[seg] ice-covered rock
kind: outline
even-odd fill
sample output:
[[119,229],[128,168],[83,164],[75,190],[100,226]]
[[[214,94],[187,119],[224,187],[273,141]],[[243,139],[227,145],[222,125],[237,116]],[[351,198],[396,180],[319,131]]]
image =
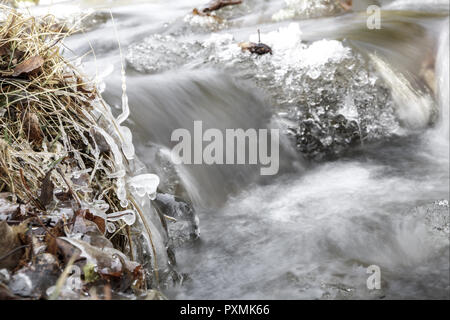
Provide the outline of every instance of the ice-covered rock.
[[[273,50],[273,56],[265,56],[255,59],[248,54],[233,50],[235,46],[234,41],[212,41],[205,44],[209,50],[209,61],[234,69],[238,67],[237,76],[252,80],[269,95],[276,111],[282,116],[297,123],[288,130],[294,136],[297,147],[306,157],[316,159],[333,158],[354,145],[399,133],[400,126],[391,93],[368,60],[344,43],[336,40],[321,40],[308,44],[302,42],[300,28],[295,22],[290,25],[260,36]],[[257,39],[257,34],[250,36],[250,41]]]
[[166,221],[169,237],[169,245],[170,245],[176,248],[188,242],[196,240],[199,236],[200,233],[199,228],[199,221],[194,209],[191,205],[179,198],[169,194],[158,193],[154,202],[156,207],[166,216],[170,218]]
[[[306,157],[318,160],[334,158],[354,145],[391,136],[402,132],[401,113],[396,106],[396,102],[385,78],[380,76],[373,61],[354,50],[343,41],[331,40],[321,40],[310,43],[302,42],[302,33],[298,23],[292,23],[276,30],[261,34],[261,40],[272,49],[274,55],[256,56],[242,50],[232,34],[216,33],[201,41],[183,40],[167,36],[153,36],[130,48],[131,58],[127,60],[136,69],[143,72],[161,72],[160,66],[164,66],[163,70],[194,67],[201,65],[224,69],[241,79],[250,80],[266,93],[276,113],[294,123],[288,130],[298,148]],[[259,35],[255,33],[244,41],[259,42]]]

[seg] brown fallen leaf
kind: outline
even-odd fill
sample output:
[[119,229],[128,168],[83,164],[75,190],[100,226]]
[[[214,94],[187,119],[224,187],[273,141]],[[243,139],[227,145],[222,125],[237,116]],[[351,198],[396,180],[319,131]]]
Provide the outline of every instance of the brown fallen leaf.
[[106,226],[105,219],[102,218],[94,215],[87,210],[85,214],[85,218],[95,223],[97,226],[100,232],[104,235],[106,230]]
[[40,203],[45,207],[46,206],[53,200],[54,185],[51,179],[51,174],[52,170],[49,170],[46,174],[42,182],[41,188],[41,192],[39,198]]
[[47,244],[46,252],[47,252],[55,256],[56,256],[58,251],[58,247],[56,241],[57,237],[63,236],[64,234],[63,221],[61,220],[52,228],[51,229],[51,233],[46,233],[44,239],[46,246]]
[[192,12],[193,15],[196,15],[204,17],[210,17],[217,21],[218,23],[222,23],[223,21],[223,19],[217,16],[207,12],[200,11],[196,8],[194,8]]
[[5,45],[0,46],[0,56],[2,56],[10,53],[10,51],[7,44],[3,44]]
[[16,77],[22,74],[33,72],[43,66],[44,60],[42,57],[38,56],[34,56],[27,59],[16,66],[12,75],[14,77]]
[[264,55],[268,53],[273,54],[272,49],[267,45],[261,42],[260,30],[258,28],[258,36],[259,40],[258,43],[248,42],[242,42],[238,44],[241,48],[244,51],[248,51],[253,54],[262,55]]
[[66,264],[68,263],[72,256],[77,255],[76,260],[80,259],[81,251],[63,239],[63,238],[60,237],[55,239],[55,243],[57,247],[57,251],[60,255],[62,257],[62,261]]
[[23,227],[11,227],[3,220],[0,224],[0,269],[5,268],[10,269],[14,269],[19,263],[22,256],[24,252],[24,248],[21,248],[22,246],[20,239],[19,233],[23,231]]
[[29,141],[39,145],[42,143],[43,137],[42,131],[39,124],[39,120],[36,114],[25,110],[25,114],[23,118],[23,129],[25,134]]
[[262,43],[244,42],[243,42],[238,44],[240,48],[241,46],[242,51],[248,51],[253,54],[260,55],[271,54],[272,56],[272,49],[267,45]]

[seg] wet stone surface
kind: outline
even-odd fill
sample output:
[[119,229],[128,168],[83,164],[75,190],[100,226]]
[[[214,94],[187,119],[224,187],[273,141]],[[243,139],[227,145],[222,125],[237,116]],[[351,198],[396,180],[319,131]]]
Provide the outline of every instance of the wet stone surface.
[[169,218],[166,220],[169,237],[169,246],[176,248],[181,246],[189,242],[195,241],[199,236],[200,233],[199,228],[199,223],[198,218],[192,206],[180,198],[169,194],[158,193],[154,202],[155,206]]
[[[354,50],[345,42],[333,40],[322,40],[309,43],[302,42],[299,24],[292,23],[287,27],[261,35],[261,40],[271,48],[271,54],[259,56],[242,49],[242,43],[237,42],[232,34],[213,34],[206,40],[185,41],[171,36],[152,36],[139,43],[130,46],[127,60],[130,67],[144,73],[152,73],[183,68],[214,67],[231,72],[238,78],[252,82],[265,93],[273,107],[275,114],[290,121],[291,124],[286,132],[290,135],[301,154],[310,159],[319,160],[334,159],[353,146],[396,135],[401,129],[390,90],[379,76],[370,61]],[[248,39],[256,43],[259,37],[256,33]]]

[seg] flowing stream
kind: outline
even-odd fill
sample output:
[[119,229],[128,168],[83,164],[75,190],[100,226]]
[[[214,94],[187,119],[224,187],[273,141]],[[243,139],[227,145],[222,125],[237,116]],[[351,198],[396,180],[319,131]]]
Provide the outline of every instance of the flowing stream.
[[[449,189],[449,39],[448,1],[382,1],[382,31],[367,30],[365,9],[371,1],[354,1],[356,12],[333,15],[319,5],[305,6],[305,1],[275,1],[246,0],[243,5],[221,10],[226,22],[219,24],[210,19],[189,14],[194,7],[200,7],[205,1],[116,1],[110,2],[89,0],[74,3],[73,15],[89,7],[100,10],[85,22],[90,29],[67,40],[67,45],[76,55],[85,54],[84,68],[93,76],[105,81],[104,97],[112,105],[121,103],[119,38],[127,69],[127,89],[131,110],[130,126],[139,157],[151,167],[154,146],[167,151],[172,147],[170,136],[175,128],[192,129],[194,120],[201,120],[207,128],[278,128],[282,129],[279,175],[261,178],[255,165],[196,165],[179,167],[179,174],[199,216],[201,235],[199,240],[176,251],[178,270],[189,275],[189,282],[165,290],[168,297],[176,299],[307,299],[450,298],[448,209]],[[319,98],[339,107],[336,112],[356,121],[363,140],[341,152],[344,141],[325,149],[330,158],[308,158],[310,144],[299,152],[288,129],[303,123],[304,105],[313,106],[311,113],[321,119]],[[275,54],[258,58],[243,54],[236,43],[255,39],[257,29],[261,30],[262,41],[272,46]],[[371,265],[380,266],[382,290],[368,290],[366,269]],[[114,24],[105,8],[112,5]],[[325,131],[320,133],[323,142],[328,138]],[[323,153],[314,149],[315,157]]]

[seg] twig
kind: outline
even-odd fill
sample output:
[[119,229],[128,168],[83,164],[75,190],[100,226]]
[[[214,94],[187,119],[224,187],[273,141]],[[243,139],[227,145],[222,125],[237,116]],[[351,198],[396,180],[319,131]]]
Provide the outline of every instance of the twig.
[[21,245],[23,246],[16,247],[16,248],[12,250],[0,257],[0,260],[2,260],[13,254],[18,251],[22,249],[31,246],[29,245]]
[[37,214],[30,213],[28,213],[32,216],[36,218],[41,226],[45,229],[48,234],[54,238],[57,238],[48,228],[43,222]]

